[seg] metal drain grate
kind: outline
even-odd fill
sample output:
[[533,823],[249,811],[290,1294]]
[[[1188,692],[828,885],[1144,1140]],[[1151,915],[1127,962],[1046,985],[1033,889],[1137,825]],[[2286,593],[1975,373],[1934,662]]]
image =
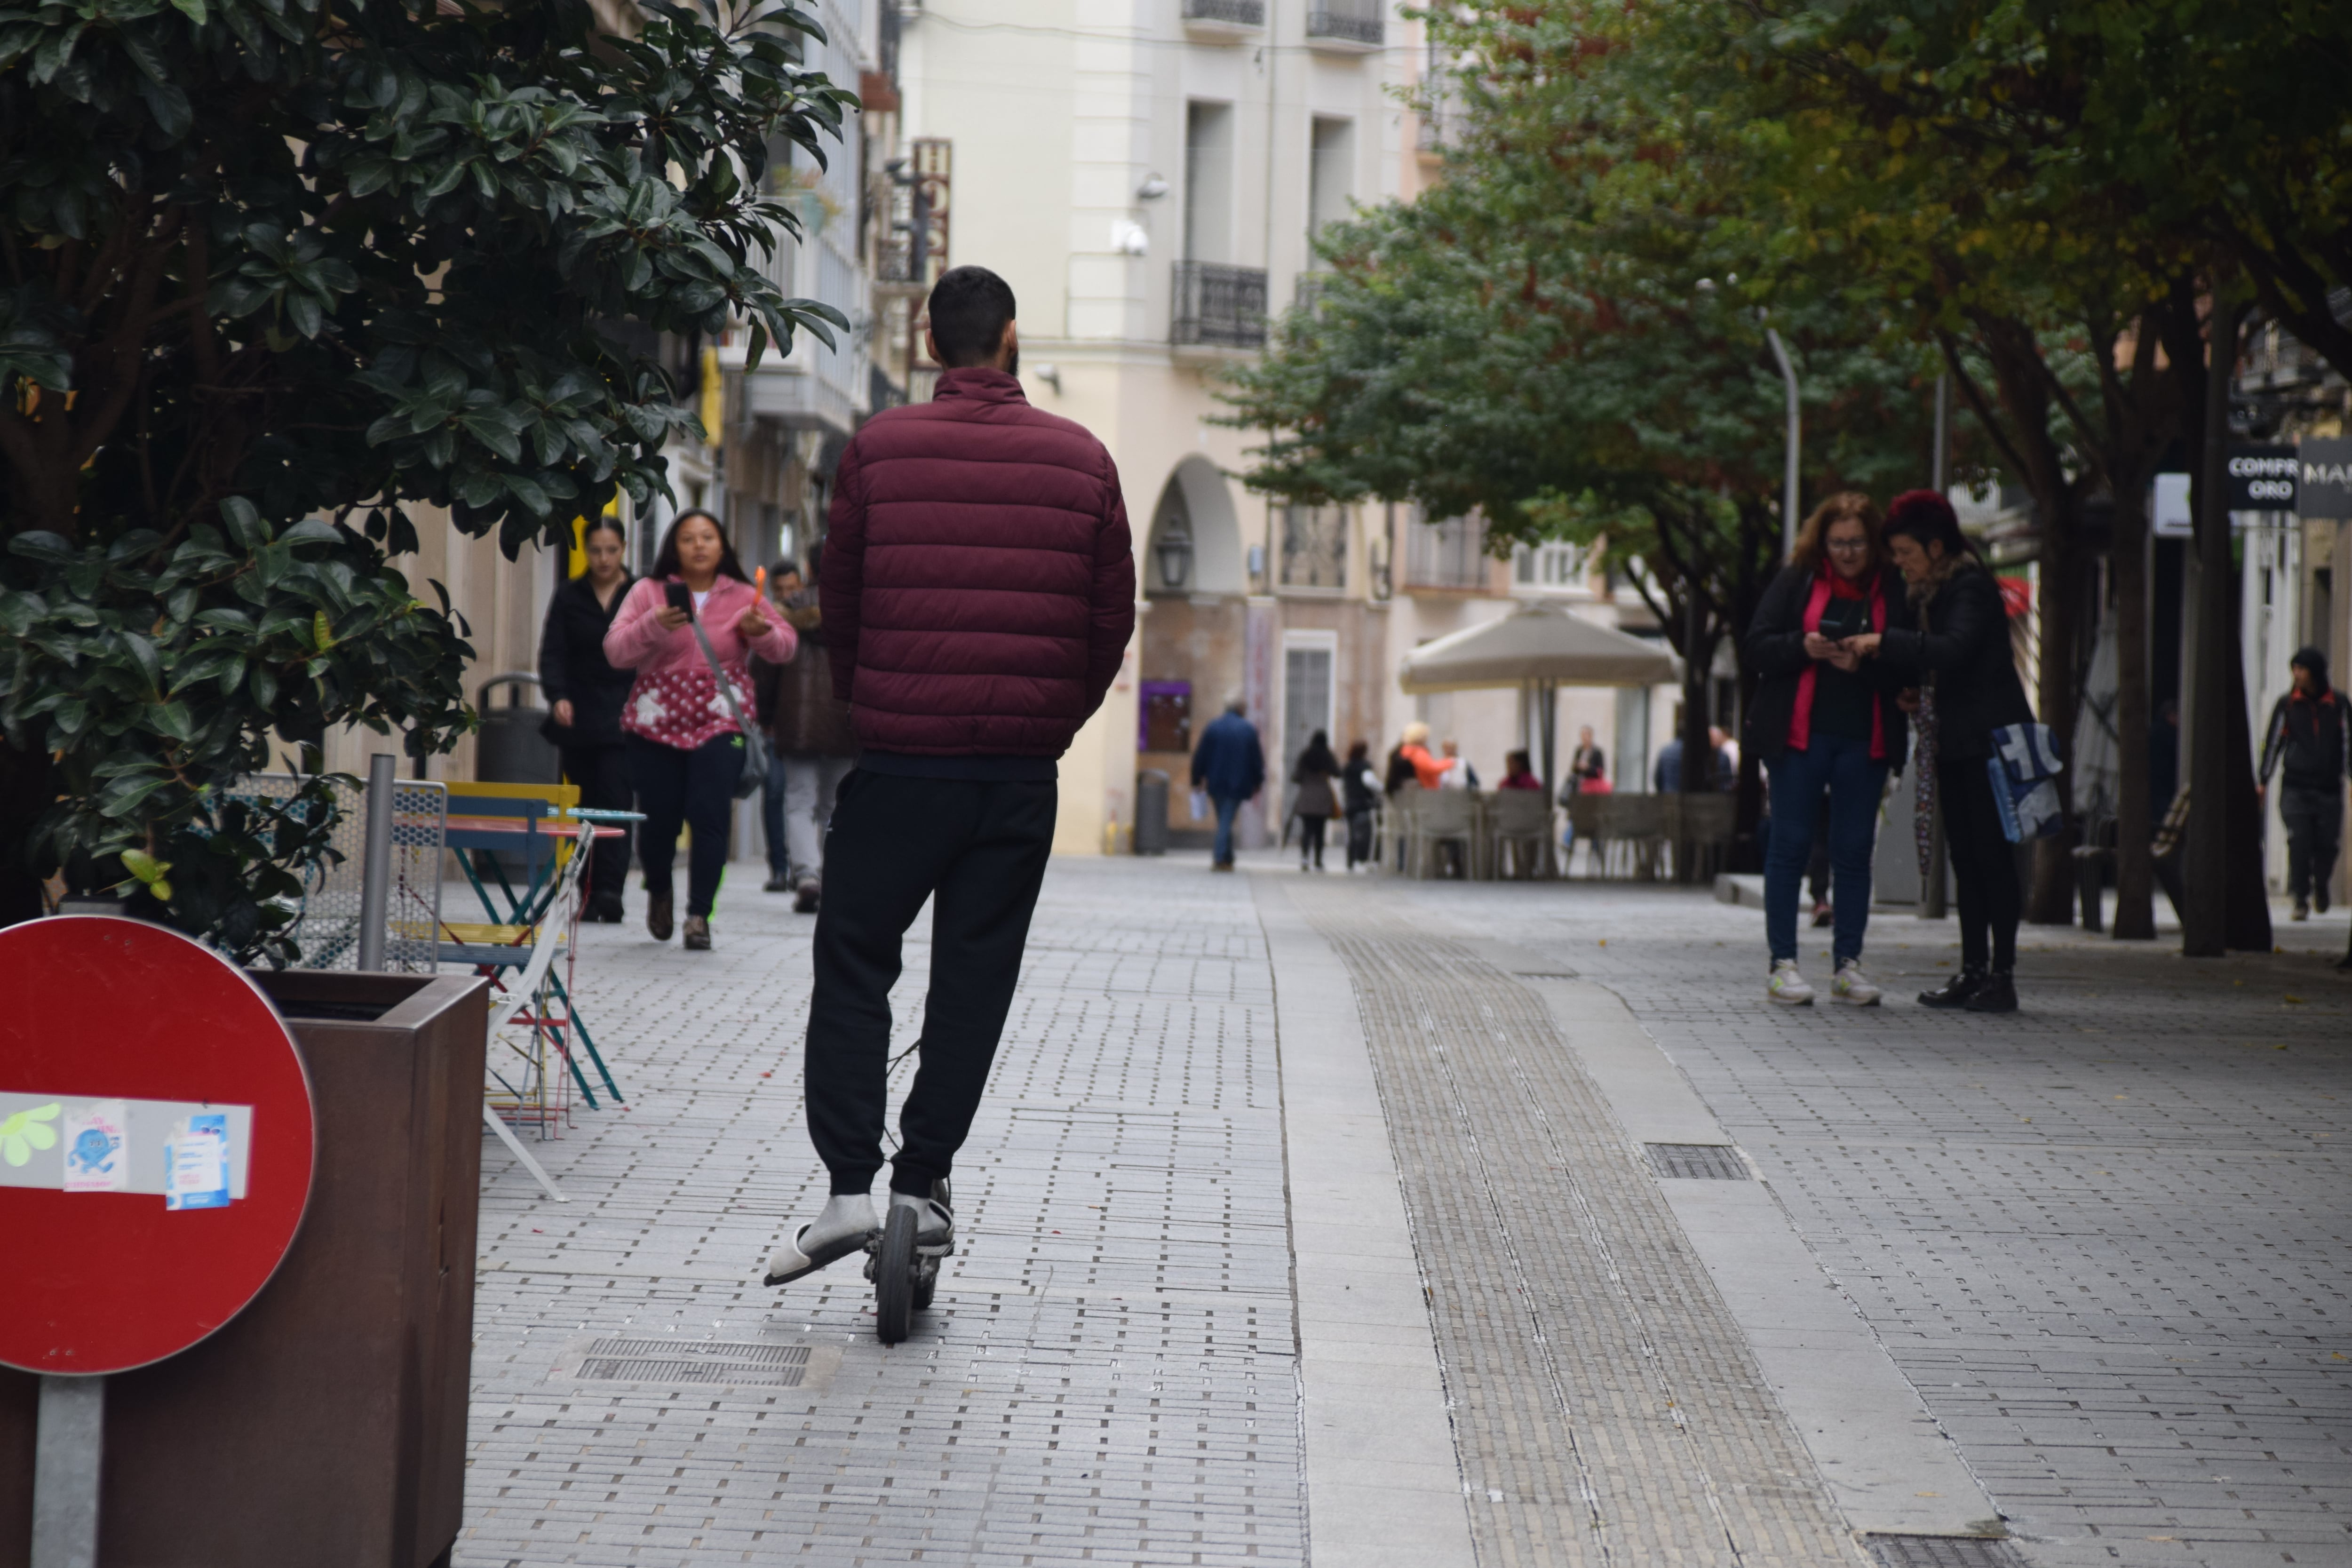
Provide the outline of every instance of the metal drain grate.
[[576,1376],[589,1380],[635,1382],[674,1382],[800,1387],[807,1373],[812,1351],[809,1346],[645,1339],[600,1339],[587,1345]]
[[1643,1145],[1654,1172],[1661,1177],[1714,1180],[1750,1180],[1752,1175],[1733,1147],[1726,1145],[1648,1143]]
[[2004,1540],[1973,1537],[1948,1537],[1870,1534],[1864,1540],[1880,1568],[2024,1568],[2022,1558]]

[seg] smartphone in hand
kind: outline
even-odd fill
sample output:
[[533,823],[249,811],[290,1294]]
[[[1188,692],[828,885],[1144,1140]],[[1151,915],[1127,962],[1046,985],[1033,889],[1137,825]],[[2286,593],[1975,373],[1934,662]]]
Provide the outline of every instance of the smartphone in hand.
[[667,606],[684,612],[691,618],[693,612],[693,599],[691,591],[684,583],[673,582],[665,585],[665,595]]

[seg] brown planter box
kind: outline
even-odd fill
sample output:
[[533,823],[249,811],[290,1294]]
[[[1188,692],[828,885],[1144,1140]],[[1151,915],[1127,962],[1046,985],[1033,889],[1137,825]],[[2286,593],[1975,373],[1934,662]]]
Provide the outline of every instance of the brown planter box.
[[[243,1313],[210,1339],[175,1358],[108,1380],[99,1561],[106,1568],[421,1568],[446,1563],[462,1521],[481,1140],[488,983],[480,978],[292,971],[255,974],[288,1017],[310,1071],[317,1108],[318,1159],[308,1212],[278,1272]],[[28,1563],[37,1378],[0,1368],[0,1568]]]

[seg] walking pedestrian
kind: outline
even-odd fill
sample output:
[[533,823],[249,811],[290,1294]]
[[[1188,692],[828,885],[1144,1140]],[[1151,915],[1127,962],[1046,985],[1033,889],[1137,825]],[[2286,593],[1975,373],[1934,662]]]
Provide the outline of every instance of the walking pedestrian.
[[820,908],[825,834],[841,784],[854,765],[858,745],[847,704],[835,694],[824,630],[819,583],[802,584],[796,571],[781,574],[781,614],[800,639],[795,658],[782,666],[755,662],[754,675],[770,754],[770,770],[762,801],[771,873],[764,890],[793,893],[794,912],[814,913]]
[[[558,589],[550,603],[541,638],[539,666],[542,693],[551,700],[551,713],[541,732],[558,749],[563,776],[580,790],[579,805],[591,809],[629,811],[634,798],[621,713],[634,679],[630,670],[615,668],[604,654],[604,639],[633,581],[625,564],[625,534],[617,520],[600,516],[588,523],[582,537],[587,569]],[[620,837],[597,839],[590,863],[583,920],[618,924],[623,918],[623,891],[631,855],[631,837],[624,824]]]
[[1346,870],[1351,874],[1372,859],[1374,815],[1381,792],[1381,783],[1369,759],[1369,742],[1360,738],[1353,742],[1340,775],[1347,827]]
[[2292,689],[2275,702],[2266,731],[2258,792],[2265,795],[2274,772],[2284,772],[2278,806],[2288,841],[2288,890],[2293,900],[2292,920],[2305,921],[2315,908],[2324,915],[2330,906],[2329,887],[2336,859],[2344,812],[2344,790],[2352,736],[2341,696],[2330,687],[2325,652],[2315,647],[2305,647],[2291,658]]
[[[1745,640],[1745,658],[1760,678],[1748,712],[1748,742],[1768,771],[1771,803],[1764,889],[1768,961],[1767,1000],[1785,1005],[1810,1005],[1815,997],[1798,963],[1798,899],[1817,839],[1825,840],[1834,882],[1832,998],[1850,1005],[1877,1005],[1883,994],[1862,968],[1878,815],[1889,771],[1899,770],[1907,737],[1906,722],[1887,663],[1850,651],[1845,639],[1864,632],[1882,633],[1904,603],[1901,581],[1885,563],[1877,507],[1859,492],[1841,492],[1823,501],[1801,525],[1787,565],[1767,587]],[[1825,801],[1826,833],[1816,826]]]
[[[727,858],[732,800],[745,767],[760,767],[748,717],[753,696],[747,658],[753,651],[774,663],[791,659],[797,642],[792,628],[770,617],[716,519],[708,511],[689,510],[670,524],[649,575],[630,587],[603,642],[607,659],[635,673],[622,715],[634,787],[643,816],[637,853],[648,898],[647,930],[656,942],[667,942],[674,930],[673,868],[681,826],[692,829],[682,945],[688,951],[710,950],[709,921]],[[728,679],[722,689],[713,661]]]
[[928,901],[933,907],[930,972],[914,1079],[901,1112],[888,1203],[913,1211],[918,1247],[953,1247],[948,1179],[983,1093],[1020,974],[1025,939],[1053,844],[1059,759],[1118,676],[1134,625],[1132,545],[1118,474],[1108,452],[1083,426],[1029,406],[1021,390],[1013,291],[992,271],[965,265],[945,272],[929,297],[925,346],[942,369],[932,400],[877,412],[840,457],[820,576],[823,625],[835,695],[848,704],[861,752],[838,791],[827,842],[825,888],[817,916],[804,1077],[810,1136],[831,1180],[826,1206],[772,1251],[766,1281],[783,1284],[860,1249],[879,1229],[869,1190],[883,1161],[892,1009],[905,933]]
[[1208,794],[1215,815],[1212,871],[1231,872],[1234,868],[1234,819],[1241,805],[1257,795],[1264,784],[1265,773],[1263,750],[1257,731],[1245,718],[1244,700],[1237,696],[1229,700],[1223,712],[1204,730],[1192,759],[1191,780],[1192,788]]
[[1291,809],[1300,826],[1301,870],[1322,871],[1326,828],[1331,817],[1338,814],[1338,800],[1334,788],[1341,771],[1339,760],[1328,746],[1327,732],[1318,729],[1294,763],[1291,773],[1297,791]]
[[1885,657],[1893,679],[1916,690],[1923,753],[1934,756],[1934,797],[1940,802],[1962,938],[1962,968],[1943,985],[1918,996],[1926,1006],[2004,1014],[2017,1008],[2013,973],[2021,901],[2015,852],[2002,827],[1987,765],[1997,728],[2034,721],[2013,657],[2006,608],[1998,584],[1960,530],[1948,500],[1932,490],[1913,490],[1891,501],[1883,531],[1888,555],[1906,581],[1909,612],[1899,624],[1846,637],[1843,646],[1864,658]]

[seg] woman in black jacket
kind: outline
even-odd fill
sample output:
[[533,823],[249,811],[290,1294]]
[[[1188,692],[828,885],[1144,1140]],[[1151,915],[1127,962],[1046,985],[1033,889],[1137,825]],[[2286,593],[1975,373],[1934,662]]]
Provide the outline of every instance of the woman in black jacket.
[[[604,654],[604,639],[632,581],[625,563],[625,533],[617,521],[601,517],[591,521],[583,534],[588,570],[559,588],[549,606],[540,649],[541,685],[553,710],[543,732],[559,748],[564,776],[581,789],[580,805],[596,809],[630,810],[633,799],[621,714],[635,672],[612,667]],[[622,893],[630,858],[630,838],[625,827],[622,837],[597,840],[590,868],[585,920],[611,923],[622,921]]]
[[1373,816],[1381,793],[1381,781],[1369,759],[1369,742],[1360,739],[1353,742],[1342,770],[1343,803],[1347,826],[1347,870],[1352,873],[1371,860]]
[[1919,995],[1924,1005],[1992,1013],[2016,1010],[2013,972],[2021,900],[2014,848],[2002,829],[1988,768],[1995,729],[2034,721],[2015,663],[2007,613],[1999,585],[1968,542],[1947,500],[1932,490],[1914,490],[1891,502],[1885,531],[1890,558],[1906,580],[1911,623],[1847,643],[1864,656],[1883,658],[1896,679],[1919,686],[1923,752],[1930,746],[1961,927],[1963,968],[1943,986]]
[[1769,956],[1768,1001],[1785,1005],[1809,1005],[1814,994],[1797,966],[1797,901],[1826,795],[1827,847],[1835,880],[1832,999],[1852,1005],[1876,1005],[1882,994],[1861,969],[1878,816],[1886,777],[1902,766],[1907,723],[1885,665],[1851,651],[1848,638],[1885,631],[1903,608],[1902,584],[1885,563],[1877,508],[1863,494],[1846,491],[1829,498],[1801,526],[1788,565],[1767,588],[1744,644],[1747,662],[1760,677],[1749,710],[1746,743],[1769,771],[1770,831],[1766,853],[1765,905]]

